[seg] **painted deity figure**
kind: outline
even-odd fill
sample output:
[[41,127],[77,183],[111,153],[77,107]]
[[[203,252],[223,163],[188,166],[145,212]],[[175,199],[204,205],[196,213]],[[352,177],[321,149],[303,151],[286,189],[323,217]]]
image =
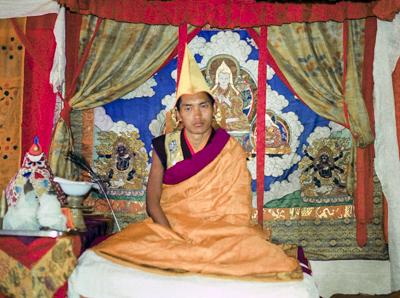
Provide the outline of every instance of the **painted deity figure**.
[[265,122],[266,120],[266,130],[265,135],[266,153],[271,154],[288,154],[292,151],[289,144],[288,133],[283,123],[278,121],[275,114],[269,115],[267,112]]
[[[289,137],[288,130],[282,120],[278,120],[276,114],[269,112],[265,114],[265,154],[272,154],[277,155],[290,154],[291,150],[289,143]],[[252,133],[253,141],[255,145],[257,136],[256,126],[252,126],[253,131]]]
[[130,164],[131,157],[125,145],[125,144],[120,142],[120,143],[117,144],[116,153],[116,168],[120,171],[124,171],[128,169]]
[[218,100],[218,107],[221,111],[222,125],[227,131],[248,131],[250,126],[248,119],[243,112],[243,102],[239,91],[235,87],[233,81],[233,75],[231,70],[223,60],[216,71],[214,87],[211,90],[212,95]]
[[117,186],[122,186],[125,180],[129,181],[132,180],[136,172],[133,165],[133,160],[135,156],[135,153],[131,153],[127,147],[123,142],[119,141],[115,146],[114,167],[108,170],[108,178],[115,180],[110,184]]

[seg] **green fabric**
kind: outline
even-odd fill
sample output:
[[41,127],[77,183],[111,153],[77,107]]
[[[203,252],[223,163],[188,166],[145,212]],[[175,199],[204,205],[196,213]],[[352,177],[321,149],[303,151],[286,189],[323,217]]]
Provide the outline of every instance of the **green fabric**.
[[[95,39],[84,67],[79,77],[77,91],[69,101],[73,110],[83,110],[98,107],[113,101],[142,85],[163,63],[177,45],[177,27],[169,26],[154,26],[143,24],[122,23],[111,20],[103,20]],[[77,178],[72,166],[64,157],[73,147],[73,143],[71,130],[61,118],[56,125],[50,151],[50,164],[56,176],[71,178]],[[82,23],[81,34],[81,54],[92,36],[97,19],[95,16],[86,16]]]
[[373,137],[370,126],[367,112],[361,92],[361,74],[364,44],[364,20],[349,21],[347,59],[346,90],[342,88],[343,70],[343,23],[332,22],[300,23],[295,23],[279,26],[270,26],[268,34],[268,48],[279,67],[298,96],[313,110],[320,115],[328,119],[346,125],[343,98],[348,106],[350,129],[358,146],[363,147],[373,142]]
[[[299,190],[292,193],[288,194],[281,198],[270,201],[268,203],[264,204],[264,208],[300,208],[328,206],[332,206],[334,204],[330,203],[318,203],[304,202],[301,197],[301,191]],[[352,205],[354,201],[348,201],[350,202],[343,203],[340,205]]]

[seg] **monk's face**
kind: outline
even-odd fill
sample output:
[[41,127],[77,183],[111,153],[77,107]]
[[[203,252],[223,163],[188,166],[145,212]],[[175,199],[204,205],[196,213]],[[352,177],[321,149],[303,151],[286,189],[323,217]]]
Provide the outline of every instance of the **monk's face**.
[[188,133],[197,134],[201,134],[209,132],[211,129],[212,120],[214,111],[214,107],[207,93],[203,92],[199,92],[191,95],[187,94],[181,96],[181,103],[177,112],[178,121],[179,119]]

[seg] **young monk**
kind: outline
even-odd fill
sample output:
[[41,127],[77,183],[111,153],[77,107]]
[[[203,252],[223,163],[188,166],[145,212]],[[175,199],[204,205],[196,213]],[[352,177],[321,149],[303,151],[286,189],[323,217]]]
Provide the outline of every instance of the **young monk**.
[[274,280],[302,279],[302,274],[297,260],[286,255],[280,247],[267,241],[266,236],[262,231],[251,224],[251,178],[246,166],[246,155],[240,144],[223,129],[213,129],[212,122],[215,111],[215,104],[208,87],[194,59],[186,50],[177,92],[176,115],[183,129],[159,137],[153,140],[153,161],[149,177],[146,202],[148,215],[152,218],[143,222],[130,225],[121,232],[113,236],[94,248],[95,252],[115,262],[130,266],[142,266],[179,271],[245,277],[253,277]]

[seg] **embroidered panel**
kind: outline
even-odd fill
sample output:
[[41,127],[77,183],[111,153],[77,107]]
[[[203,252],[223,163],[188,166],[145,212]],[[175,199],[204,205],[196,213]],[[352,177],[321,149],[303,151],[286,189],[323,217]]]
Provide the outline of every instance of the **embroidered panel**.
[[[5,189],[7,184],[16,173],[18,169],[20,161],[21,133],[21,122],[24,78],[24,58],[25,50],[21,43],[17,37],[10,20],[4,19],[0,21],[0,116],[0,192]],[[18,23],[21,28],[25,28],[25,18],[18,19]]]

